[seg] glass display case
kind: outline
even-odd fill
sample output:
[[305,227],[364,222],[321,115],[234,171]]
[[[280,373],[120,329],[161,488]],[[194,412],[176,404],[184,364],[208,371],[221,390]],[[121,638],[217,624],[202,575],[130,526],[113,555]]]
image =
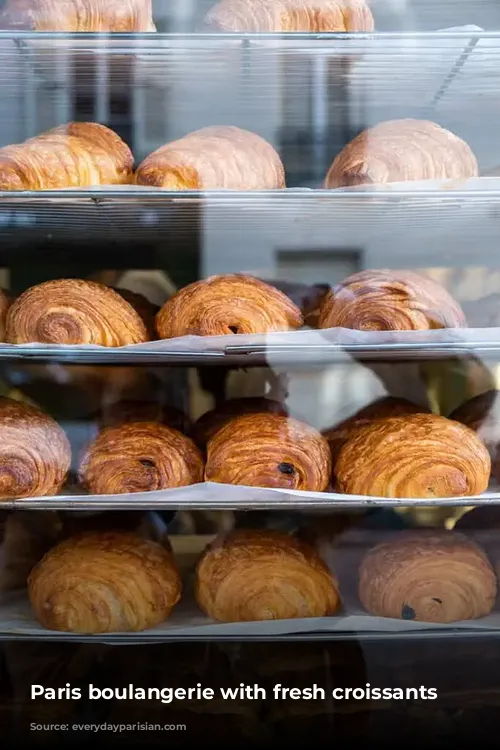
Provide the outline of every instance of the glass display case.
[[[382,728],[370,713],[375,695],[340,709],[334,687],[435,685],[461,718],[442,728],[461,736],[472,724],[456,686],[456,654],[480,705],[494,710],[498,643],[497,579],[500,572],[500,261],[497,248],[500,213],[500,5],[492,1],[362,0],[192,0],[188,2],[95,0],[5,0],[0,6],[0,494],[1,499],[0,630],[5,710],[24,716],[9,726],[13,743],[30,737],[27,724],[64,723],[75,706],[32,702],[31,686],[122,685],[121,664],[129,663],[131,682],[177,688],[265,683],[268,696],[202,706],[200,696],[174,710],[172,725],[196,724],[190,736],[201,739],[210,727],[255,743],[310,736],[311,721],[320,736],[381,740]],[[129,696],[124,703],[78,703],[80,722],[141,723],[144,706]],[[277,683],[290,686],[327,685],[329,699],[293,707],[271,693]],[[411,739],[416,735],[409,711],[396,718]],[[153,724],[165,708],[161,701],[147,708]]]

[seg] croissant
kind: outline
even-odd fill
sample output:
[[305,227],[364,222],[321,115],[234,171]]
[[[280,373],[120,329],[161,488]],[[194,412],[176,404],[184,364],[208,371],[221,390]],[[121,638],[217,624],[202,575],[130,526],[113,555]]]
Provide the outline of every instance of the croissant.
[[238,485],[322,492],[328,488],[331,471],[331,456],[327,441],[312,427],[295,419],[273,413],[260,413],[239,416],[226,423],[208,442],[205,475],[207,481]]
[[64,484],[71,463],[71,450],[69,442],[63,430],[51,417],[31,406],[8,398],[0,398],[0,499],[6,500],[20,498],[56,495]]
[[283,416],[287,416],[288,412],[285,405],[277,401],[263,397],[246,397],[244,398],[236,398],[226,401],[214,409],[203,414],[195,423],[191,431],[191,437],[201,449],[205,449],[209,441],[219,429],[229,422],[233,418],[244,414],[267,413],[279,414]]
[[189,438],[172,428],[153,422],[134,422],[104,428],[89,448],[81,462],[79,474],[80,482],[93,494],[118,494],[153,491],[191,485],[203,480],[203,460],[200,452]]
[[134,308],[142,320],[146,328],[149,340],[153,340],[155,337],[155,317],[160,308],[149,301],[146,297],[139,293],[133,292],[127,289],[115,288],[115,291]]
[[341,449],[359,429],[381,418],[421,413],[428,410],[419,407],[408,400],[388,396],[379,399],[366,406],[347,419],[323,432],[323,436],[327,439],[330,447],[334,467]]
[[151,0],[62,0],[7,0],[0,16],[1,23],[3,27],[45,32],[156,32],[152,17]]
[[405,181],[459,179],[477,177],[479,173],[477,159],[468,144],[453,133],[432,122],[421,120],[406,119],[384,122],[361,133],[345,147],[335,159],[326,176],[325,189],[368,184],[381,184]]
[[125,184],[130,182],[133,172],[133,156],[129,148],[115,132],[100,124],[85,122],[73,122],[32,138],[20,144],[11,145],[0,149],[0,190],[6,191],[41,190],[73,188],[82,188],[103,185]]
[[146,328],[141,318],[131,305],[112,289],[96,282],[74,279],[62,279],[42,283],[29,289],[19,296],[8,310],[6,328],[6,340],[12,344],[37,343],[72,345],[87,344],[116,347],[148,341]]
[[273,287],[253,277],[232,274],[210,277],[205,280],[195,282],[183,288],[167,301],[156,316],[156,328],[160,338],[165,339],[189,335],[220,335],[266,333],[300,328],[303,322],[300,310],[286,295]]
[[326,296],[320,310],[318,325],[321,329],[340,327],[367,331],[384,330],[422,330],[466,327],[467,323],[461,307],[441,285],[431,279],[409,271],[393,271],[385,270],[367,270],[351,275]]
[[218,538],[203,553],[196,570],[195,594],[199,607],[210,617],[221,622],[252,621],[326,616],[335,612],[340,607],[340,597],[336,581],[321,560],[309,546],[283,533],[272,531],[239,530]]
[[135,422],[157,422],[168,426],[180,432],[185,432],[189,430],[189,421],[187,417],[181,410],[153,401],[122,400],[124,401],[117,401],[103,408],[99,422],[101,428]]
[[449,418],[466,425],[475,432],[484,443],[489,451],[492,463],[492,477],[500,484],[500,391],[490,390],[477,396],[463,404],[452,412]]
[[246,0],[221,0],[206,16],[207,25],[226,32],[341,32],[374,31],[374,20],[369,7],[364,0],[254,0],[250,3]]
[[11,304],[11,300],[7,294],[4,290],[0,289],[0,341],[5,341],[5,336],[6,320],[8,311]]
[[359,599],[366,610],[375,616],[440,623],[456,622],[480,618],[490,613],[494,605],[497,589],[496,576],[484,552],[471,541],[461,534],[444,531],[421,532],[402,532],[390,541],[384,542],[370,550],[364,558],[359,570]]
[[168,617],[181,596],[181,580],[171,553],[162,545],[132,533],[122,532],[102,532],[85,534],[66,540],[50,550],[34,568],[29,577],[28,584],[29,599],[35,615],[42,625],[51,630],[91,634],[116,632],[139,631],[156,626]]
[[261,137],[254,133],[231,126],[214,126],[195,131],[176,141],[166,144],[152,153],[141,163],[136,172],[135,177],[136,184],[175,190],[210,190],[219,189],[242,190],[257,190],[285,188],[285,176],[283,164],[274,148]]
[[469,428],[457,422],[432,414],[410,414],[402,416],[377,420],[357,431],[340,450],[335,466],[335,473],[338,490],[343,493],[391,498],[421,498],[430,499],[479,495],[488,488],[491,464],[488,452],[484,445]]

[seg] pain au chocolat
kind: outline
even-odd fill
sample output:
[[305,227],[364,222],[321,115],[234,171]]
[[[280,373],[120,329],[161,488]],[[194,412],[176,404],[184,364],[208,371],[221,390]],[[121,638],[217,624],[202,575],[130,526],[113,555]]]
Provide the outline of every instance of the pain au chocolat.
[[151,32],[157,31],[153,22],[151,0],[63,0],[7,0],[0,14],[0,27],[16,28],[30,31],[49,32]]
[[222,0],[210,10],[206,17],[207,26],[227,32],[311,32],[315,33],[326,32],[341,32],[374,31],[374,20],[368,4],[363,0],[254,0],[250,2],[243,0]]
[[191,439],[172,428],[155,422],[132,422],[104,428],[90,446],[81,463],[79,474],[81,484],[92,494],[118,494],[153,491],[186,486],[202,481],[203,477],[203,462],[202,455]]
[[55,495],[60,491],[66,479],[71,463],[71,449],[66,434],[54,419],[32,406],[7,398],[0,398],[0,500]]
[[387,396],[369,404],[338,424],[326,430],[322,433],[329,443],[334,467],[341,449],[360,429],[370,424],[377,419],[426,412],[427,410],[405,399]]
[[107,127],[93,122],[72,122],[41,134],[19,144],[6,146],[0,149],[0,191],[31,191],[73,188],[83,188],[104,185],[128,184],[132,179],[134,158],[127,144],[113,131]]
[[304,322],[299,309],[284,293],[260,280],[246,275],[230,274],[211,277],[191,284],[183,288],[168,300],[156,316],[156,327],[158,335],[162,340],[187,335],[196,335],[200,336],[265,333],[292,330],[300,328]]
[[353,274],[332,290],[324,299],[320,312],[318,326],[323,329],[339,327],[367,331],[390,330],[422,330],[466,327],[467,323],[462,309],[445,288],[433,280],[410,271],[394,271],[385,270],[367,270]]
[[227,400],[212,410],[204,413],[194,424],[191,432],[191,436],[198,446],[204,450],[209,441],[216,433],[222,427],[234,418],[245,414],[266,413],[272,413],[287,416],[288,411],[284,403],[264,397],[241,397]]
[[267,412],[239,416],[226,423],[208,442],[205,475],[207,481],[230,484],[321,492],[326,490],[329,484],[331,471],[331,456],[327,440],[311,426],[292,418]]
[[93,532],[68,539],[51,549],[34,568],[29,577],[28,584],[29,599],[35,615],[42,625],[51,630],[87,634],[139,631],[156,626],[168,617],[181,596],[181,579],[172,555],[165,546],[130,532]]
[[361,133],[345,147],[335,159],[328,172],[325,181],[325,188],[334,188],[354,186],[366,184],[381,184],[407,181],[461,179],[477,177],[479,173],[477,159],[468,144],[453,133],[430,121],[409,119],[383,122]]
[[358,430],[340,450],[335,466],[336,483],[338,491],[349,494],[394,498],[411,498],[432,499],[479,495],[487,489],[490,477],[491,461],[486,447],[471,429],[457,422],[432,414],[407,414],[407,415],[377,420]]
[[279,156],[273,147],[260,136],[249,131],[230,126],[214,126],[193,132],[176,141],[162,146],[147,157],[139,166],[135,175],[135,180],[138,185],[175,190],[215,190],[219,189],[242,190],[260,190],[285,188],[284,168]]
[[204,552],[197,566],[195,588],[196,599],[200,607],[209,617],[222,622],[253,621],[327,616],[336,612],[341,604],[337,582],[314,550],[297,539],[276,531],[237,530],[215,540]]
[[492,464],[492,476],[496,482],[500,484],[500,391],[492,389],[469,400],[453,411],[449,418],[466,425],[475,432],[480,439],[484,442],[490,453]]
[[474,543],[459,533],[438,530],[432,531],[420,530],[409,532],[402,532],[389,541],[381,543],[368,552],[361,563],[359,574],[359,599],[366,610],[374,616],[440,623],[449,623],[475,619],[488,615],[494,606],[497,590],[497,580],[493,569],[484,552]]
[[96,282],[77,279],[61,279],[42,283],[27,290],[17,298],[8,311],[6,326],[6,340],[14,344],[37,343],[70,345],[89,344],[111,347],[116,347],[145,342],[149,340],[144,322],[134,308],[119,294],[112,289]]

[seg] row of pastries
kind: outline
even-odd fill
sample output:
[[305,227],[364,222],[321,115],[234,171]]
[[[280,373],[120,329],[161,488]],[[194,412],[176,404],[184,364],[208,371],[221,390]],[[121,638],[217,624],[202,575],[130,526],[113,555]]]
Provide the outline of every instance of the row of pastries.
[[[381,541],[357,550],[347,574],[342,568],[342,545],[337,552],[340,577],[325,552],[328,524],[321,529],[306,527],[293,534],[272,530],[239,529],[219,536],[207,546],[197,563],[194,578],[194,597],[199,609],[215,622],[246,622],[321,617],[362,612],[380,617],[441,623],[448,623],[481,618],[491,613],[496,602],[499,567],[473,539],[459,532],[427,529],[393,532]],[[191,585],[182,578],[167,536],[160,541],[149,539],[136,532],[119,530],[81,533],[63,540],[49,550],[35,565],[28,578],[28,594],[34,614],[41,624],[48,629],[78,633],[98,633],[138,631],[157,626],[168,618],[183,596],[192,596]],[[357,603],[352,605],[352,591],[347,590],[351,579]]]
[[497,405],[491,413],[487,407],[499,399],[497,394],[485,394],[465,404],[447,418],[401,398],[383,397],[346,419],[321,432],[287,409],[286,402],[262,397],[234,398],[207,412],[191,426],[182,411],[152,402],[117,401],[98,422],[96,432],[75,457],[65,431],[52,417],[33,406],[8,398],[0,398],[0,499],[52,496],[72,485],[67,476],[76,459],[79,490],[94,495],[114,495],[165,490],[206,482],[309,492],[334,492],[348,495],[436,501],[443,498],[479,496],[499,480],[500,434]]
[[[134,170],[134,157],[128,145],[110,128],[94,122],[71,122],[17,144],[0,148],[0,190],[11,191],[61,189],[134,184],[145,187],[173,190],[272,190],[286,188],[285,168],[275,148],[258,134],[233,126],[211,126],[190,133],[155,150]],[[359,134],[334,159],[324,180],[324,188],[330,189],[353,186],[424,180],[464,179],[477,177],[479,173],[478,162],[470,146],[455,134],[436,123],[427,120],[404,119],[383,122]]]
[[[374,31],[374,19],[368,3],[364,0],[250,0],[222,0],[209,9],[201,29],[228,32],[339,32]],[[77,32],[156,32],[153,15],[152,0],[67,0],[62,9],[58,0],[7,0],[0,15],[0,28],[11,28],[44,32],[56,31]]]
[[365,331],[406,331],[467,328],[467,320],[459,303],[436,281],[411,271],[396,271],[381,269],[355,273],[333,288],[318,285],[308,299],[300,301],[281,290],[279,286],[245,274],[226,274],[208,277],[181,288],[159,308],[139,294],[83,279],[57,279],[32,286],[14,299],[5,291],[0,290],[0,340],[13,344],[91,345],[117,347],[188,336],[227,336],[294,331],[307,327],[326,329],[341,328]]

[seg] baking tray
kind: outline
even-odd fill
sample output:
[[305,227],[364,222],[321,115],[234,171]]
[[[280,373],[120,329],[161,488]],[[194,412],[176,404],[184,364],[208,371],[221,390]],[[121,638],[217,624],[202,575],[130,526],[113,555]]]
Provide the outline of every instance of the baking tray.
[[22,593],[5,598],[0,605],[0,637],[1,641],[14,640],[42,640],[126,644],[160,642],[170,640],[244,640],[309,639],[313,636],[320,638],[339,639],[373,637],[393,638],[397,637],[468,634],[485,635],[500,630],[500,612],[477,620],[448,624],[439,624],[375,617],[359,612],[331,617],[244,623],[218,624],[206,617],[197,607],[189,590],[166,622],[155,628],[139,633],[121,633],[89,636],[47,630],[37,623],[32,613],[26,594]]
[[479,505],[500,504],[500,491],[492,491],[476,496],[424,499],[406,498],[394,499],[357,495],[338,494],[333,492],[311,492],[273,488],[264,488],[204,482],[191,486],[151,492],[111,495],[100,495],[78,494],[78,490],[72,490],[70,494],[62,494],[58,496],[38,497],[1,501],[0,506],[5,509],[30,510],[100,511],[109,510],[155,510],[164,509],[187,510],[298,510],[305,511],[317,509],[324,510],[333,509],[383,507],[467,507]]

